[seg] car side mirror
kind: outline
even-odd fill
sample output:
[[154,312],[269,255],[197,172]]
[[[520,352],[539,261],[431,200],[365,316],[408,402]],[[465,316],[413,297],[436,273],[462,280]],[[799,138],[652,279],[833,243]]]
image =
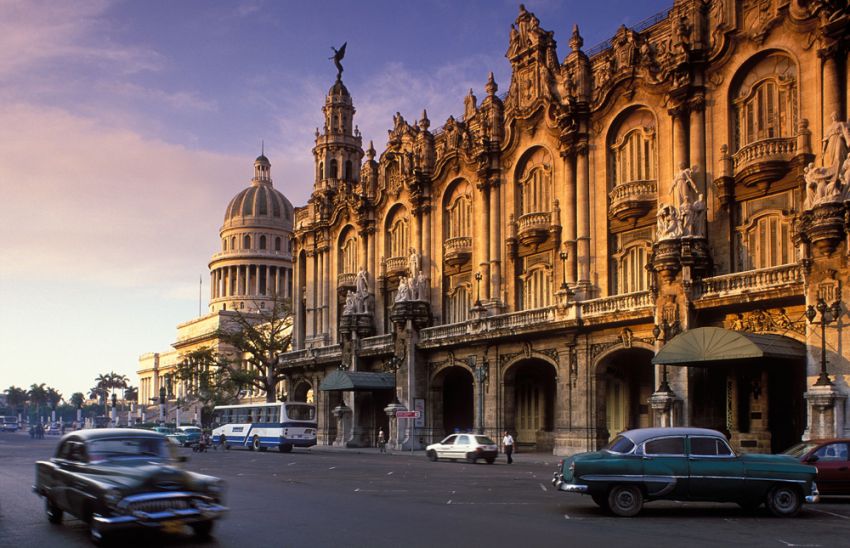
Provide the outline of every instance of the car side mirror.
[[176,462],[181,463],[185,463],[189,460],[187,456],[183,455],[176,457]]
[[806,464],[807,463],[814,463],[818,461],[819,459],[820,458],[816,455],[814,454],[809,456],[805,459]]

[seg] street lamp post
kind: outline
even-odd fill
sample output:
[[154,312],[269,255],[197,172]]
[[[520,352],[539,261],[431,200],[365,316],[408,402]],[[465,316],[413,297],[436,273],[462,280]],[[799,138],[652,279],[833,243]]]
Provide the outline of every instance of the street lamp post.
[[567,250],[562,250],[559,254],[560,258],[562,262],[562,282],[561,287],[562,291],[566,292],[568,291],[567,276],[567,262],[569,254]]
[[477,283],[477,296],[475,306],[477,307],[481,307],[480,294],[480,283],[482,279],[482,275],[480,271],[475,273],[475,279]]
[[160,413],[159,420],[159,424],[164,426],[165,418],[166,390],[164,385],[160,387],[159,394]]
[[[667,337],[668,327],[665,319],[660,327],[658,324],[654,325],[652,332],[653,337],[657,342],[663,335],[665,341]],[[659,392],[668,393],[672,392],[668,383],[667,366],[666,364],[662,364],[662,378],[661,383],[657,391]]]
[[111,397],[111,407],[112,405],[111,414],[111,420],[114,426],[118,426],[117,419],[117,397],[114,392]]
[[468,362],[473,371],[474,377],[478,385],[477,412],[477,424],[476,429],[478,434],[484,435],[484,384],[487,380],[488,376],[488,365],[486,359],[481,365],[476,365],[477,357],[474,355],[468,358]]
[[[813,386],[830,386],[833,384],[827,372],[826,344],[825,331],[826,325],[837,321],[841,314],[841,304],[838,299],[829,307],[823,298],[818,298],[816,306],[808,305],[805,315],[810,324],[820,324],[821,328],[821,368],[819,376]],[[820,313],[820,322],[814,321],[818,313]]]

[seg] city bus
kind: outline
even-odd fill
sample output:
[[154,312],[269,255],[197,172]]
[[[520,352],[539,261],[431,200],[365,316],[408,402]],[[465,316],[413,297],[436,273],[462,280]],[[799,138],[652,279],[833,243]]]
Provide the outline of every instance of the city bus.
[[0,416],[0,430],[5,431],[16,432],[19,426],[17,417],[13,416]]
[[293,447],[310,447],[316,444],[317,422],[315,405],[301,402],[267,403],[215,406],[213,414],[215,427],[212,433],[212,442],[226,448],[239,447],[262,451],[276,447],[282,452],[290,452]]

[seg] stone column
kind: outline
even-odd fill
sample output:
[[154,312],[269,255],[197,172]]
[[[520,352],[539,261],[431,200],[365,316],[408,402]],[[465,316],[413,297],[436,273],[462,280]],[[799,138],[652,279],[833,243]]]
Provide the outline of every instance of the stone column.
[[[684,106],[680,106],[669,109],[668,112],[672,118],[673,134],[673,168],[674,174],[678,169],[683,162],[687,167],[688,161],[688,139],[687,130],[684,118],[686,114]],[[662,192],[659,188],[659,194]]]
[[590,273],[590,234],[589,219],[590,213],[588,145],[584,142],[579,148],[576,160],[576,193],[577,255],[578,285],[585,289],[584,298],[587,298],[587,291],[591,286]]
[[812,386],[805,395],[809,408],[807,428],[803,436],[803,440],[840,438],[845,436],[845,409],[847,396],[836,390],[834,385],[826,385],[824,386]]
[[330,290],[331,286],[331,260],[329,248],[325,248],[323,255],[324,257],[324,277],[322,282],[323,288],[323,303],[324,309],[323,314],[324,320],[323,335],[331,333],[330,324],[331,326],[331,294]]
[[491,183],[490,189],[489,212],[489,232],[490,284],[489,297],[494,300],[499,300],[501,295],[501,286],[500,271],[501,259],[500,255],[501,247],[503,242],[501,232],[502,221],[500,213],[500,183],[498,179],[494,179]]
[[576,174],[574,162],[575,158],[571,153],[563,155],[564,162],[565,184],[565,198],[563,211],[565,212],[564,233],[564,238],[569,255],[567,263],[567,283],[575,286],[577,273],[577,248],[576,244],[577,232],[577,213],[576,195],[577,193]]
[[421,252],[421,267],[424,274],[428,280],[429,292],[428,298],[430,303],[431,297],[431,288],[435,285],[430,282],[433,278],[432,267],[432,258],[435,254],[432,248],[431,237],[431,208],[429,203],[422,206],[422,244],[423,248]]
[[693,99],[690,104],[690,128],[689,132],[690,142],[690,165],[697,165],[700,169],[695,173],[692,176],[697,186],[704,195],[706,191],[705,185],[707,166],[706,167],[705,134],[705,101],[704,97],[700,96]]
[[480,181],[476,186],[479,191],[479,195],[481,199],[481,211],[487,213],[479,216],[480,222],[480,236],[478,244],[474,245],[473,256],[477,255],[474,251],[478,250],[479,265],[482,276],[482,300],[489,300],[490,296],[490,223],[491,219],[489,215],[490,209],[490,199],[487,181]]
[[822,132],[832,124],[831,115],[833,112],[838,114],[840,120],[845,120],[842,108],[842,86],[840,77],[838,64],[836,58],[836,52],[834,47],[828,47],[819,51],[818,54],[822,61],[823,93],[823,110],[822,108],[823,119]]
[[239,296],[244,295],[244,292],[242,278],[242,266],[237,264],[236,268],[236,289],[234,294]]

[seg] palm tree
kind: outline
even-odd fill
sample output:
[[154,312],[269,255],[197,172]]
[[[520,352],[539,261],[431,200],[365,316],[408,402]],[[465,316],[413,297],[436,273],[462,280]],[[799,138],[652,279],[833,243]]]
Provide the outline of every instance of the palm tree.
[[70,398],[70,403],[80,410],[85,402],[85,397],[83,393],[79,392],[73,393]]
[[28,395],[26,389],[20,388],[15,386],[11,386],[4,391],[7,395],[7,402],[10,408],[20,413],[28,400]]
[[138,388],[131,386],[127,386],[124,391],[124,401],[136,401],[138,398]]
[[129,380],[126,375],[115,373],[113,370],[109,375],[112,389],[125,389],[128,385]]
[[47,392],[45,387],[45,383],[41,383],[40,385],[32,384],[28,392],[28,398],[30,402],[36,406],[36,417],[38,418],[40,414],[40,407],[47,403]]
[[58,405],[63,399],[62,394],[55,389],[51,387],[47,387],[45,391],[46,402],[50,405],[51,409],[55,410]]

